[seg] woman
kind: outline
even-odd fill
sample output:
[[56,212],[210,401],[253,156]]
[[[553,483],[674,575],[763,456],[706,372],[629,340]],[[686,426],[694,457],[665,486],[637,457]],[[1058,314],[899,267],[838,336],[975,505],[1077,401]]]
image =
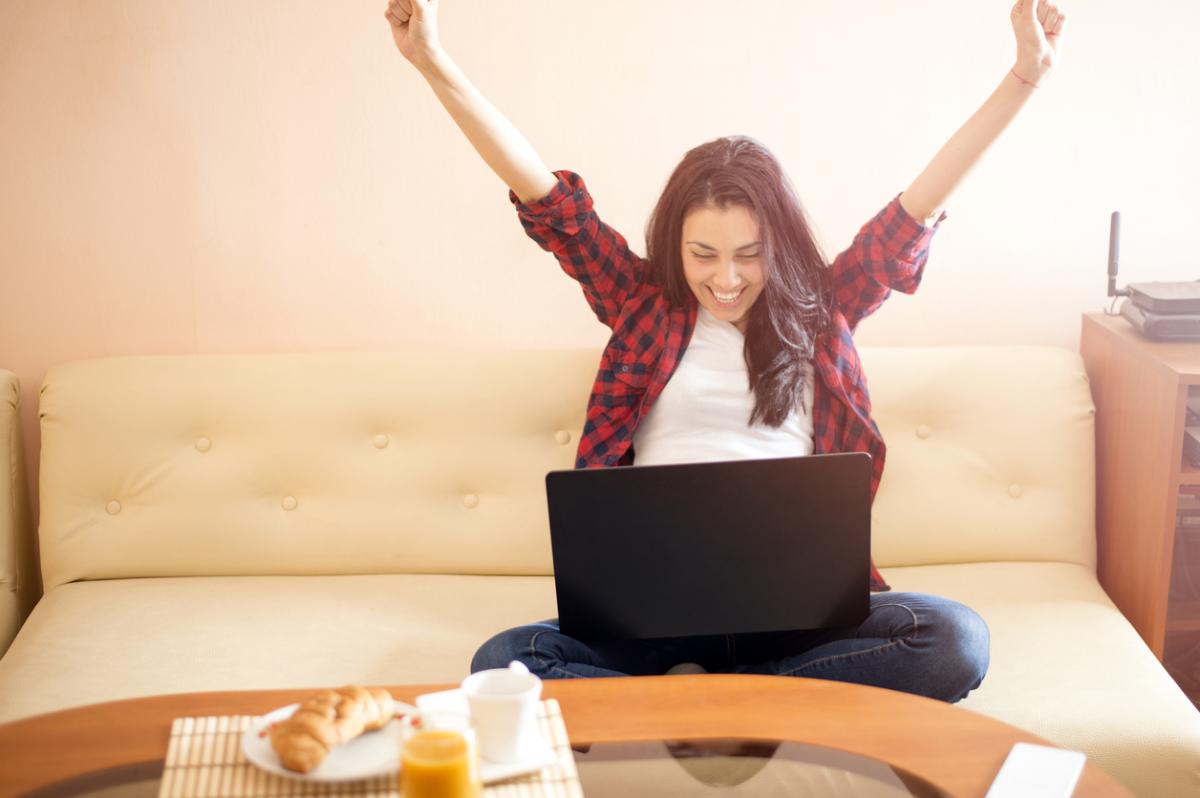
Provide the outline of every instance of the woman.
[[[526,140],[471,84],[439,45],[436,0],[391,0],[386,12],[398,50],[418,69],[477,151],[505,183],[524,229],[580,284],[594,313],[613,330],[590,398],[576,468],[786,456],[864,450],[873,456],[872,501],[878,487],[886,449],[874,420],[851,333],[895,289],[912,294],[920,281],[930,241],[945,215],[941,210],[953,190],[1053,69],[1066,16],[1043,0],[1019,0],[1010,14],[1017,45],[1016,63],[984,105],[960,128],[920,175],[861,229],[850,248],[828,263],[813,240],[798,199],[779,163],[761,144],[747,137],[725,137],[690,150],[670,178],[647,226],[647,258],[634,255],[623,237],[599,220],[582,177],[571,171],[550,172]],[[471,671],[522,661],[543,679],[711,671],[793,675],[858,682],[956,702],[980,685],[989,665],[989,631],[982,617],[958,602],[924,593],[892,593],[872,562],[870,615],[858,628],[650,640],[582,641],[566,637],[553,619],[500,633],[479,648]]]

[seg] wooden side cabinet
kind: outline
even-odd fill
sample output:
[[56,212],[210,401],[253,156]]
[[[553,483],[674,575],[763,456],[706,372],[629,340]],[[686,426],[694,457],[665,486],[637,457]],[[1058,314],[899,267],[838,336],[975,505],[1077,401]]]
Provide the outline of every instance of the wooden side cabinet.
[[[1125,318],[1099,312],[1083,314],[1080,346],[1096,410],[1096,499],[1099,581],[1161,662],[1169,634],[1200,632],[1200,596],[1171,599],[1172,572],[1190,565],[1176,556],[1177,513],[1200,491],[1200,471],[1184,455],[1184,433],[1188,398],[1200,399],[1200,343],[1161,343],[1144,338]],[[1200,563],[1193,563],[1191,570],[1200,577]]]

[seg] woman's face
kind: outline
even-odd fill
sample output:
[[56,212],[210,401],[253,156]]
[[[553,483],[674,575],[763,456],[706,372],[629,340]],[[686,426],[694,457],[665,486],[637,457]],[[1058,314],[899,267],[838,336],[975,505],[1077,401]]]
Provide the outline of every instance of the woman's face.
[[748,311],[763,290],[765,278],[758,224],[752,213],[743,206],[734,205],[723,208],[703,207],[692,210],[683,218],[682,253],[685,278],[701,305],[709,310],[717,319],[730,322],[744,334],[749,320]]

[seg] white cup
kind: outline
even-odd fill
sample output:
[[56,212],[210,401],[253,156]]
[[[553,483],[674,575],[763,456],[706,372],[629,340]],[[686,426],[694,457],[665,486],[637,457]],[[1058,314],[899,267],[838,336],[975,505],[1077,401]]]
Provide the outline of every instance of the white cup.
[[521,663],[514,661],[509,668],[484,670],[471,675],[463,681],[461,687],[467,699],[480,753],[484,759],[498,763],[514,763],[529,755],[539,732],[537,725],[537,709],[543,683]]

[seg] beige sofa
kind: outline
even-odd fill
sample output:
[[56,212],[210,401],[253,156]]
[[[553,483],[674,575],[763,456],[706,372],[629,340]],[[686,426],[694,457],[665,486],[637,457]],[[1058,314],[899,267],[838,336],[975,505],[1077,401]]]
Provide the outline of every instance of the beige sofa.
[[[477,350],[103,358],[63,364],[47,372],[41,391],[40,566],[45,592],[0,663],[0,722],[90,702],[168,692],[377,683],[447,682],[465,676],[472,652],[491,632],[555,613],[543,478],[548,470],[571,468],[598,350],[492,351]],[[1095,578],[1094,409],[1080,357],[1061,348],[1015,347],[864,348],[860,351],[890,457],[873,511],[874,556],[894,589],[944,594],[978,609],[992,629],[991,669],[985,681],[962,705],[1080,750],[1142,796],[1200,796],[1200,716],[1108,598]],[[26,515],[10,500],[0,518],[11,551],[28,533]],[[5,372],[2,428],[14,430],[15,378]],[[15,480],[20,480],[19,446],[3,438]],[[13,585],[12,557],[5,561],[5,587]]]

